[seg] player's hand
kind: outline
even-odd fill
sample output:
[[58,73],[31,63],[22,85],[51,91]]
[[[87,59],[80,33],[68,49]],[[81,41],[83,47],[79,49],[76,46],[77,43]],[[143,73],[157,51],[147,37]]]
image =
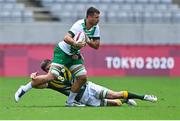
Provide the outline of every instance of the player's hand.
[[31,79],[35,79],[38,74],[38,72],[33,72],[35,73],[31,73],[30,76]]
[[90,43],[91,39],[85,34],[85,41],[87,44]]
[[73,44],[73,47],[76,49],[81,49],[81,48],[86,46],[86,42],[82,41],[84,42],[79,42],[75,41]]

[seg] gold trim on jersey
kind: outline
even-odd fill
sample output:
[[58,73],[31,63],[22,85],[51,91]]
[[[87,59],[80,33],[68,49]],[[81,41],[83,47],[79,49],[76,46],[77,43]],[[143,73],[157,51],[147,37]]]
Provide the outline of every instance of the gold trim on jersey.
[[52,81],[48,83],[50,83],[54,86],[58,88],[64,88],[66,86],[63,84],[58,83],[60,82],[56,83],[55,80]]
[[58,77],[57,79],[50,82],[52,85],[58,88],[62,88],[66,87],[66,82],[70,81],[68,82],[72,81],[72,75],[70,71],[69,71],[67,67],[63,67],[65,68],[59,68],[57,69],[61,71],[60,72],[64,73],[59,76]]

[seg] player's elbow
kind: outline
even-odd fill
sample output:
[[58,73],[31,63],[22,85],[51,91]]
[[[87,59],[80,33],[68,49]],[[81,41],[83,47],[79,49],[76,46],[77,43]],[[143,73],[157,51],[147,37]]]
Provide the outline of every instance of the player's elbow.
[[99,45],[97,46],[95,46],[94,49],[99,49]]
[[100,45],[100,41],[97,41],[95,45],[95,49],[99,49]]
[[70,36],[65,35],[64,37],[64,41],[67,42],[67,41],[69,37]]
[[91,47],[95,49],[99,49],[100,45],[99,43],[95,43],[97,44],[92,44]]
[[92,47],[97,50],[97,48],[98,50],[100,46],[99,45],[99,44],[95,45]]

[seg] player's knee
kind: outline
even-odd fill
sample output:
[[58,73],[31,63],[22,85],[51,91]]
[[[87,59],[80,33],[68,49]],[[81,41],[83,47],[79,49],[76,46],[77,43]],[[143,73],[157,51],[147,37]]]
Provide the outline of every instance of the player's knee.
[[70,69],[72,73],[72,75],[73,73],[75,77],[86,76],[87,74],[87,72],[84,66],[85,65],[80,64],[78,65],[74,65],[70,67]]
[[75,77],[76,77],[76,81],[78,81],[80,83],[84,84],[87,80],[87,72],[84,66],[82,65],[78,65],[80,66],[75,66],[77,67],[72,70],[72,71]]
[[87,79],[86,76],[81,76],[77,78],[76,79],[71,88],[71,91],[76,92],[78,92],[82,86],[86,83]]
[[87,81],[87,75],[82,75],[77,77],[76,76],[76,80],[82,82],[82,83]]
[[31,80],[31,84],[33,88],[38,88],[39,86],[38,82],[36,81],[38,80]]
[[63,68],[64,69],[62,65],[58,65],[52,64],[51,66],[48,74],[50,74],[55,77],[59,77],[61,72],[62,70],[63,72]]
[[108,96],[108,91],[109,90],[105,89],[101,91],[98,97],[100,99],[111,98],[109,97]]
[[31,84],[33,88],[36,88],[37,84],[36,86],[36,81],[35,80],[31,80]]
[[88,78],[84,75],[80,76],[78,76],[71,87],[71,91],[74,92],[78,92],[82,86],[86,83],[87,79]]

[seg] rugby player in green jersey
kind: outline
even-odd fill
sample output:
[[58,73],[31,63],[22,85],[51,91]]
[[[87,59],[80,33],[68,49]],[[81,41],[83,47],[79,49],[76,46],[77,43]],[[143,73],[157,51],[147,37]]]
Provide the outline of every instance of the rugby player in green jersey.
[[[98,49],[100,45],[100,31],[98,23],[99,21],[100,15],[100,11],[93,7],[91,7],[87,9],[86,14],[86,18],[84,19],[79,20],[72,25],[68,32],[64,37],[64,40],[60,41],[56,46],[54,49],[54,54],[50,70],[47,75],[39,76],[36,77],[32,83],[29,83],[29,88],[32,88],[33,86],[42,84],[48,82],[49,80],[53,80],[57,78],[60,70],[65,66],[68,68],[75,77],[75,80],[71,87],[70,93],[67,100],[67,105],[72,106],[76,105],[75,102],[75,98],[78,93],[78,92],[83,85],[86,84],[87,78],[87,73],[86,69],[84,65],[84,60],[81,58],[80,53],[80,49],[87,45],[94,49]],[[82,41],[78,42],[79,41],[74,40],[74,37],[80,32],[81,32],[85,33],[85,37],[83,43]]]
[[[82,86],[79,92],[76,96],[75,99],[76,101],[75,106],[86,106],[84,105],[91,106],[120,106],[124,103],[126,103],[130,105],[136,105],[136,102],[132,99],[138,99],[152,102],[156,102],[157,101],[157,97],[152,95],[140,95],[128,92],[129,91],[121,91],[117,92],[106,88],[99,85],[93,83],[89,81],[87,81],[85,85]],[[73,77],[70,72],[65,66],[64,68],[62,68],[59,75],[60,75],[56,80],[52,80],[47,83],[42,84],[35,87],[33,88],[39,88],[43,89],[44,88],[48,88],[59,92],[67,96],[69,96],[71,87],[74,80]],[[18,102],[21,97],[27,92],[26,87],[26,85],[24,85],[20,87],[15,94],[15,101]],[[45,59],[41,64],[41,68],[46,72],[48,72],[52,62],[50,61],[52,60]],[[35,78],[37,76],[37,72],[31,74],[31,78]],[[78,104],[80,103],[81,105]]]

